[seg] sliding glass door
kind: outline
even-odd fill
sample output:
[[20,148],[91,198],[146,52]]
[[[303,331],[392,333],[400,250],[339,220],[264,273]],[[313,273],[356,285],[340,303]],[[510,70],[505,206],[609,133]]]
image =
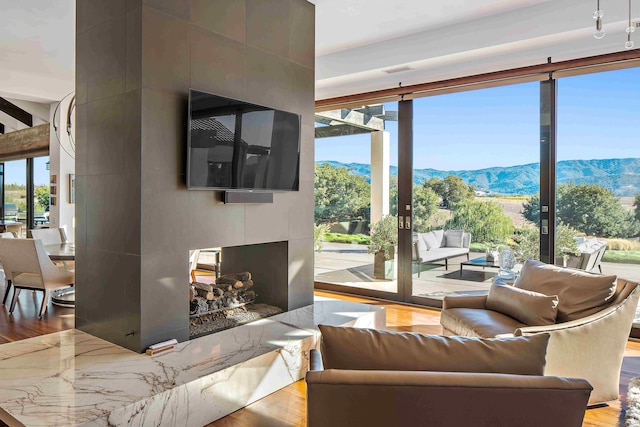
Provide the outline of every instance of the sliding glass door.
[[[640,104],[632,101],[640,98],[640,67],[563,78],[558,81],[558,143],[557,208],[558,227],[556,235],[556,261],[570,267],[636,280],[640,275],[640,172]],[[636,314],[634,328],[640,328],[640,314]]]
[[517,253],[518,262],[525,257],[538,257],[538,223],[528,214],[531,200],[540,190],[540,120],[539,116],[540,82],[527,83],[414,99],[413,173],[412,188],[414,253],[411,296],[426,303],[439,306],[444,295],[473,295],[486,293],[499,269],[499,263],[487,258],[487,253],[498,253],[506,248]]
[[315,280],[317,285],[327,289],[364,293],[368,295],[398,299],[398,258],[397,247],[398,183],[397,102],[321,112],[316,114],[315,167]]

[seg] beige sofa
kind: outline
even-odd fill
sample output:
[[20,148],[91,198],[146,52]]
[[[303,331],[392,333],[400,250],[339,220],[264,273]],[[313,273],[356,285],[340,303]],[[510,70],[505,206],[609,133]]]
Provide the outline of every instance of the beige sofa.
[[[482,340],[473,338],[432,336],[351,328],[322,328],[322,361],[317,350],[312,350],[310,371],[306,374],[308,427],[339,427],[448,426],[475,426],[564,427],[581,426],[591,387],[586,380],[541,376],[548,337],[522,337],[503,340]],[[451,372],[454,368],[465,372]]]
[[[525,322],[512,316],[523,317],[513,312],[509,315],[496,310],[491,300],[491,290],[489,296],[455,297],[445,297],[441,317],[445,335],[457,335],[481,337],[527,336],[542,333],[550,334],[544,375],[586,378],[594,387],[589,403],[594,404],[618,399],[620,372],[627,341],[640,294],[637,283],[609,276],[590,274],[582,271],[551,266],[545,266],[543,273],[559,274],[558,281],[542,277],[538,283],[543,287],[550,284],[565,287],[556,289],[560,304],[581,310],[567,317],[559,314],[555,323],[534,325],[539,322]],[[589,309],[585,309],[571,292],[578,292],[577,297],[594,304],[602,295],[595,297],[596,291],[591,282],[599,280],[605,281],[614,279],[611,295]],[[505,304],[506,309],[526,311],[519,302]],[[519,280],[525,275],[530,261],[526,261]],[[515,286],[520,286],[517,280]]]

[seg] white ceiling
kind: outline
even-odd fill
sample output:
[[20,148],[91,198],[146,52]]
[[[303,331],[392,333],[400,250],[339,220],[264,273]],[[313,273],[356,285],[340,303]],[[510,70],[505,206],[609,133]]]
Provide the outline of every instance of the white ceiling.
[[[586,0],[444,0],[438,1],[410,0],[309,0],[316,5],[316,99],[320,99],[380,89],[430,81],[546,62],[549,55],[556,61],[624,50],[627,7],[627,0],[602,0],[606,37],[600,41],[592,37],[594,22],[591,16],[596,1]],[[75,0],[0,0],[0,96],[33,101],[47,102],[58,101],[74,88],[74,54]],[[407,71],[389,74],[382,70],[409,67]],[[633,36],[640,47],[640,31]],[[639,6],[635,16],[640,16]]]

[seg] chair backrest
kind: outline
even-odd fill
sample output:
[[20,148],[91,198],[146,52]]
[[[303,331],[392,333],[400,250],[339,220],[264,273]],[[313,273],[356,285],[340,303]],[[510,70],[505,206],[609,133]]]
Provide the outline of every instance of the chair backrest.
[[38,275],[42,279],[41,257],[38,250],[40,248],[46,259],[48,258],[40,240],[14,238],[16,239],[0,239],[0,262],[3,266],[6,278],[14,281],[14,277],[22,273],[26,273]]
[[52,228],[50,229],[35,229],[29,230],[32,238],[41,240],[44,245],[60,243],[65,243],[67,240],[66,234],[64,228]]
[[1,233],[0,234],[0,238],[16,238],[16,237],[15,233],[11,232],[3,232]]

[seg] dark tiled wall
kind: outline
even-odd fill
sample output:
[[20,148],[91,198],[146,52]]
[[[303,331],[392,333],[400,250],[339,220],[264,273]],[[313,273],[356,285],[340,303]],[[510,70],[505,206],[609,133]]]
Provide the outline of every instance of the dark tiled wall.
[[[77,0],[76,77],[77,107],[77,184],[77,292],[76,327],[137,351],[168,338],[188,339],[188,249],[214,246],[235,246],[288,241],[288,309],[293,309],[313,302],[313,205],[314,6],[303,0]],[[273,205],[223,205],[215,192],[186,190],[185,182],[186,110],[189,87],[301,114],[302,120],[300,192],[275,193]]]

